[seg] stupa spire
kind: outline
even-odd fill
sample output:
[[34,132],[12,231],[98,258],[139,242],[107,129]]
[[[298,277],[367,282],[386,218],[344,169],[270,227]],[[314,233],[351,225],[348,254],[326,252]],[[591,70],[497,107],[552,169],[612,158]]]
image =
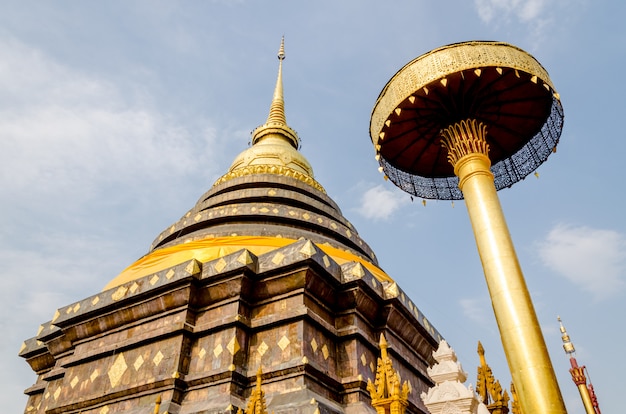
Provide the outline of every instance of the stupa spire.
[[279,61],[278,73],[272,101],[270,107],[269,114],[266,123],[258,127],[253,132],[252,144],[254,145],[267,135],[271,134],[280,136],[286,139],[294,148],[298,149],[299,145],[299,139],[296,133],[287,124],[285,112],[284,96],[283,91],[283,77],[282,72],[283,62],[285,58],[284,37],[283,35],[277,56]]
[[312,168],[308,161],[299,150],[300,141],[295,131],[288,126],[286,121],[283,88],[282,66],[285,58],[284,37],[282,38],[278,54],[279,65],[276,83],[267,121],[252,132],[252,146],[238,155],[233,162],[228,172],[215,182],[214,187],[231,179],[256,174],[274,174],[287,176],[302,181],[322,192],[326,192],[321,185],[315,181]]
[[282,63],[285,58],[284,41],[284,36],[282,37],[278,54],[279,64],[277,80],[267,122],[267,124],[274,123],[281,123],[285,126],[287,123],[284,108],[283,81],[282,83]]

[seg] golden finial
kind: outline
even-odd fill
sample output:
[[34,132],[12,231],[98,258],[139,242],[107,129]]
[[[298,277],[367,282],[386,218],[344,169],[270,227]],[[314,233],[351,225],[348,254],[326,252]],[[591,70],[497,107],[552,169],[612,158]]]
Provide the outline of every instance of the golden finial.
[[284,110],[284,97],[283,92],[282,69],[282,63],[285,58],[284,43],[284,38],[283,36],[278,54],[279,64],[278,75],[269,115],[267,120],[267,124],[276,123],[286,125],[286,118]]
[[162,402],[161,397],[161,395],[158,395],[155,402],[155,407],[153,413],[154,414],[159,414],[161,402]]
[[480,358],[480,364],[478,367],[476,390],[479,395],[481,400],[492,414],[507,414],[509,410],[508,405],[509,397],[507,391],[503,390],[499,382],[494,377],[490,366],[487,364],[485,356],[485,351],[480,341],[479,340],[477,351]]
[[285,59],[284,40],[284,35],[281,40],[281,42],[278,54],[278,59],[282,61],[283,60]]
[[404,414],[408,405],[408,401],[409,387],[406,381],[401,385],[400,377],[393,367],[392,362],[388,355],[388,344],[383,334],[381,334],[379,344],[381,352],[381,356],[378,360],[375,382],[373,383],[368,378],[367,390],[370,394],[372,406],[376,409],[377,414],[391,413],[398,414]]
[[379,341],[379,345],[381,352],[381,358],[385,361],[388,357],[387,351],[388,347],[388,344],[384,335],[384,333],[381,333]]
[[265,398],[265,394],[262,388],[262,369],[260,366],[256,375],[256,387],[252,392],[245,413],[240,408],[236,414],[268,414]]
[[513,382],[511,382],[511,386],[510,387],[512,400],[511,401],[511,414],[522,414],[522,410],[520,405],[518,396]]
[[252,144],[255,144],[268,134],[276,134],[288,140],[291,145],[298,150],[299,144],[299,140],[296,133],[287,124],[284,105],[282,70],[282,65],[285,58],[284,41],[283,36],[278,54],[279,64],[277,80],[269,113],[266,123],[256,129],[253,133]]

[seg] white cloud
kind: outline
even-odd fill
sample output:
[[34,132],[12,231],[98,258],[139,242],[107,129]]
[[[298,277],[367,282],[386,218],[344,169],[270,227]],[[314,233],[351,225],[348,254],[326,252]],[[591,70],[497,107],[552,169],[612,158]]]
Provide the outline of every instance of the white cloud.
[[612,230],[596,229],[583,226],[576,227],[561,224],[554,227],[547,235],[544,240],[537,244],[539,256],[545,266],[593,295],[594,299],[603,299],[619,293],[625,286],[624,278],[626,277],[626,236]]
[[361,205],[357,210],[362,216],[368,219],[379,220],[386,220],[396,211],[404,205],[408,203],[409,200],[406,194],[392,191],[384,188],[383,185],[378,185],[365,191],[361,197]]
[[525,23],[530,22],[538,18],[547,4],[547,0],[475,0],[475,6],[480,17],[486,23],[491,23],[496,17],[501,20],[506,20],[512,16]]
[[459,300],[459,301],[463,314],[469,319],[484,327],[492,328],[493,316],[489,298],[484,298],[464,298]]
[[[123,224],[112,226],[111,215],[122,221],[124,215],[139,227],[161,208],[176,203],[167,196],[181,193],[187,177],[203,179],[220,170],[218,159],[209,151],[218,135],[206,119],[200,120],[191,128],[170,116],[154,109],[153,98],[140,91],[143,85],[137,85],[137,93],[92,73],[88,73],[69,67],[29,45],[0,36],[0,181],[0,201],[3,211],[0,221],[0,254],[2,286],[0,293],[0,324],[6,340],[0,345],[0,364],[16,374],[10,381],[0,381],[0,389],[9,389],[17,396],[35,377],[17,353],[23,340],[35,335],[39,324],[51,319],[55,309],[100,290],[105,283],[134,259],[125,242],[109,242],[105,236],[129,237]],[[148,196],[157,191],[159,203]],[[151,240],[145,240],[146,250]]]
[[200,131],[191,131],[145,105],[133,103],[133,91],[122,90],[104,79],[68,68],[33,48],[13,40],[0,39],[0,54],[4,57],[0,67],[0,88],[3,92],[0,105],[0,185],[8,196],[21,193],[28,189],[35,193],[53,196],[71,189],[85,201],[97,187],[123,182],[131,186],[145,179],[152,180],[159,176],[180,176],[201,168],[200,163],[211,165],[208,158],[209,143],[215,135],[209,126]]

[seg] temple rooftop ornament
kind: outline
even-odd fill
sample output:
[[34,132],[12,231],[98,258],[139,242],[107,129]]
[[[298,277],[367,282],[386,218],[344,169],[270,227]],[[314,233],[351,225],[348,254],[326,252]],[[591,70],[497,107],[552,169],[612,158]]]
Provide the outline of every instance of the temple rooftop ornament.
[[246,410],[242,412],[241,408],[238,409],[237,414],[268,414],[264,391],[262,389],[262,369],[260,366],[256,375],[256,387],[252,392]]
[[401,379],[397,372],[393,367],[392,361],[387,353],[388,345],[383,333],[381,334],[379,343],[381,352],[381,356],[377,361],[376,376],[373,384],[369,378],[367,385],[367,390],[370,394],[372,405],[375,409],[377,414],[404,414],[408,405],[408,397],[410,390],[408,382],[401,383]]
[[499,381],[494,378],[491,368],[486,362],[485,351],[480,341],[479,340],[477,351],[479,355],[480,361],[477,372],[477,377],[476,390],[480,397],[482,403],[485,404],[491,414],[507,414],[509,411],[508,405],[509,397],[507,391],[503,389]]
[[370,133],[381,171],[398,187],[414,196],[435,199],[465,199],[507,361],[525,413],[562,414],[566,411],[534,308],[513,245],[496,191],[510,186],[530,174],[553,153],[559,140],[563,124],[563,112],[560,99],[546,71],[536,59],[517,47],[502,42],[472,41],[441,47],[418,57],[407,64],[391,78],[378,97],[371,116]]
[[519,403],[519,398],[513,382],[511,382],[510,390],[511,392],[511,414],[523,414],[521,407]]

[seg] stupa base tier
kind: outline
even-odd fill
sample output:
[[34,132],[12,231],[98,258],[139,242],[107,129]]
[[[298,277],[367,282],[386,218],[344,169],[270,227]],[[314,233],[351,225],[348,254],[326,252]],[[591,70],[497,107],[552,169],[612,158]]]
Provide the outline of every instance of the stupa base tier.
[[337,264],[312,242],[303,239],[258,257],[244,250],[204,263],[192,260],[121,285],[60,309],[51,322],[44,324],[38,336],[27,341],[20,353],[38,374],[37,382],[25,392],[30,396],[25,413],[153,413],[160,395],[159,413],[236,413],[238,408],[244,409],[254,387],[257,370],[262,369],[262,384],[270,413],[374,413],[366,387],[367,380],[375,378],[380,334],[384,333],[389,343],[389,353],[402,380],[411,383],[408,413],[427,412],[418,396],[433,384],[425,371],[433,363],[432,352],[442,338],[395,283],[380,281],[358,262]]

